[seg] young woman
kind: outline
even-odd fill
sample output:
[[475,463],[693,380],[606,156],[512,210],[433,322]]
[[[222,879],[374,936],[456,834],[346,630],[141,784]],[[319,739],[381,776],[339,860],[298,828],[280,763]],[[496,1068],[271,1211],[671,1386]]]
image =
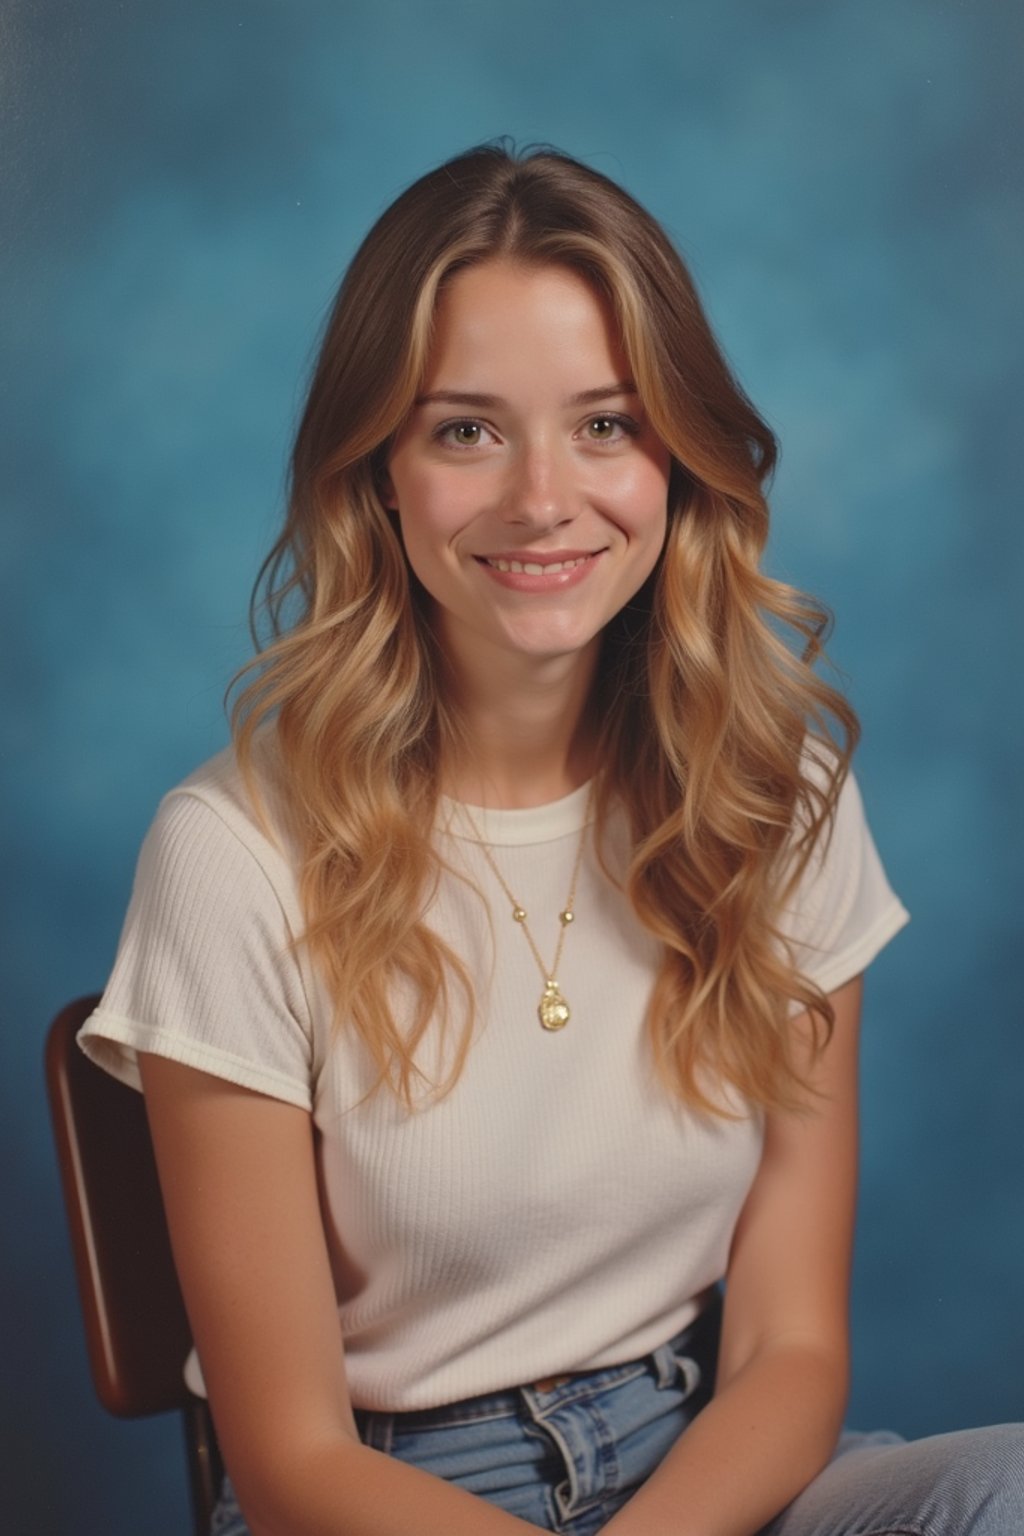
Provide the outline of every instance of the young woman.
[[612,182],[563,156],[483,147],[418,181],[385,213],[354,259],[330,319],[294,453],[289,520],[267,567],[273,634],[236,709],[234,746],[167,797],[146,843],[114,976],[81,1041],[92,1057],[145,1092],[183,1291],[230,1478],[214,1527],[221,1536],[493,1536],[536,1528],[623,1536],[1006,1535],[1022,1527],[1023,1437],[1013,1426],[920,1442],[841,1434],[848,1368],[846,1321],[856,1162],[855,1057],[862,970],[906,919],[877,859],[848,767],[856,726],[849,707],[812,671],[824,617],[807,599],[760,574],[774,440],[728,372],[680,261],[657,224]]

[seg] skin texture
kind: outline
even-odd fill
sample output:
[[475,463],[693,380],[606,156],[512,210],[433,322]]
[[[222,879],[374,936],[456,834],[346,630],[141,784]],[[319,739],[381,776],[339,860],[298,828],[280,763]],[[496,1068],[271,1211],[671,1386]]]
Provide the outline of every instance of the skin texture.
[[[582,663],[591,660],[600,631],[650,575],[665,540],[669,453],[648,425],[606,305],[577,272],[491,261],[456,274],[440,297],[431,363],[417,403],[395,444],[390,460],[390,505],[398,514],[408,562],[434,599],[437,628],[446,654],[464,671],[497,650],[532,659]],[[591,556],[585,572],[497,580],[480,557],[523,558],[528,551],[546,563],[567,554]]]
[[[582,279],[561,267],[527,268],[494,261],[458,274],[443,295],[423,395],[395,442],[385,494],[400,526],[410,564],[433,600],[433,620],[448,657],[472,748],[444,765],[445,789],[475,803],[513,807],[545,803],[584,782],[594,767],[587,703],[602,628],[652,570],[664,541],[669,461],[642,414],[608,310]],[[360,1445],[356,1434],[317,1184],[314,1129],[308,1112],[146,1053],[140,1067],[178,1270],[227,1463],[254,1536],[499,1536],[536,1529],[429,1475]],[[768,1115],[764,1156],[731,1246],[718,1393],[649,1482],[606,1528],[621,1536],[751,1536],[804,1486],[828,1458],[838,1433],[847,1389],[846,1311],[855,1196],[857,1040],[860,980],[833,994],[837,1023],[829,1045],[809,1069],[820,1095],[807,1115]],[[567,553],[591,559],[583,573],[492,573],[480,557],[535,558],[542,564]]]
[[[420,397],[392,450],[384,501],[396,513],[410,566],[433,599],[433,617],[478,754],[472,783],[466,783],[467,764],[449,765],[448,787],[480,803],[515,805],[553,799],[582,783],[591,770],[582,723],[603,627],[637,591],[658,561],[666,531],[670,457],[646,419],[607,305],[579,275],[566,268],[490,261],[456,274],[439,299],[433,349]],[[585,566],[558,574],[496,573],[482,557],[559,562],[586,554]]]

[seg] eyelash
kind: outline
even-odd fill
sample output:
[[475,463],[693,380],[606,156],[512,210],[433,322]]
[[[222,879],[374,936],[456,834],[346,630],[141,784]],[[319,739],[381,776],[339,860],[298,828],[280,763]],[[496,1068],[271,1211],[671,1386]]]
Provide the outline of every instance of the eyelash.
[[481,444],[472,444],[458,443],[450,440],[449,435],[458,429],[467,427],[477,429],[484,432],[491,431],[482,422],[469,418],[458,418],[440,424],[432,434],[434,440],[440,444],[458,451],[471,451]]
[[[472,451],[482,444],[462,444],[454,442],[450,439],[450,434],[461,428],[469,427],[485,432],[491,432],[490,428],[480,421],[470,418],[458,418],[441,423],[432,434],[435,441],[458,452]],[[640,425],[630,417],[615,412],[603,412],[590,417],[584,424],[584,429],[598,422],[608,422],[619,428],[626,437],[635,438],[640,432]],[[604,442],[614,442],[620,439],[589,439],[600,446]]]
[[[590,417],[584,425],[588,427],[596,422],[607,422],[619,427],[628,438],[636,437],[640,431],[640,426],[633,418],[614,412],[606,412]],[[591,441],[602,441],[596,438]]]

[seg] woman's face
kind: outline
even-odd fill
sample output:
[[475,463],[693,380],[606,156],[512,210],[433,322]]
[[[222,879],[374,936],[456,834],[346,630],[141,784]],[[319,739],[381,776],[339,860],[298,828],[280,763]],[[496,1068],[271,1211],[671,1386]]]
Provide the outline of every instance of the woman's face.
[[485,662],[495,649],[538,660],[557,656],[593,658],[601,630],[638,590],[656,564],[665,539],[670,456],[647,422],[608,306],[582,276],[564,266],[527,266],[496,259],[461,271],[448,283],[437,304],[434,339],[422,390],[391,454],[384,500],[398,515],[409,565],[432,598],[438,635],[453,662]]

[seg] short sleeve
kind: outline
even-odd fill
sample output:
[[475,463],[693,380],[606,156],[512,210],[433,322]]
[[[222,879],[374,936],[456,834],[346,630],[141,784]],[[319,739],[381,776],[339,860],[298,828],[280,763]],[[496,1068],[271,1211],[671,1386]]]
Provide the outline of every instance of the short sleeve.
[[198,796],[179,790],[166,797],[141,850],[132,897],[111,977],[98,1008],[79,1033],[79,1045],[92,1060],[129,1085],[140,1088],[137,1052],[151,1052],[307,1109],[312,1106],[314,1059],[310,1018],[302,975],[294,955],[292,926],[266,864],[213,807]]
[[799,972],[826,992],[833,991],[863,971],[895,934],[909,921],[909,915],[890,886],[865,817],[861,796],[853,774],[847,775],[839,797],[832,832],[825,845],[816,848],[782,916],[781,927]]

